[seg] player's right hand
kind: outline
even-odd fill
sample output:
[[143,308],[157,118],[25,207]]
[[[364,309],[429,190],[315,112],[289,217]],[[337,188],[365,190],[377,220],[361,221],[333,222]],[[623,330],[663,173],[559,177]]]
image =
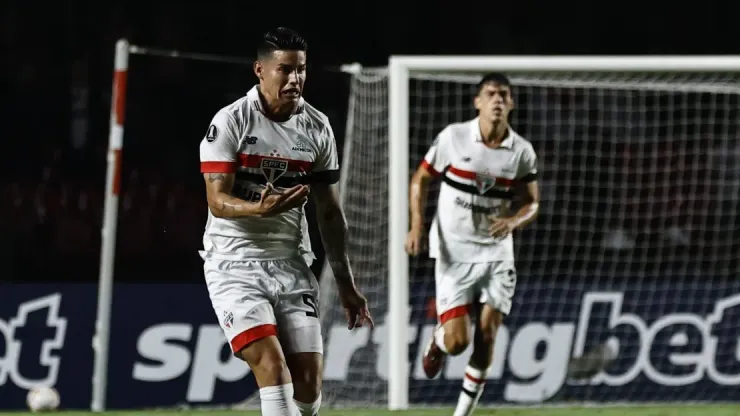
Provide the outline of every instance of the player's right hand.
[[423,230],[412,228],[408,233],[406,238],[405,249],[407,253],[412,256],[415,256],[422,252],[426,250],[426,238],[424,234]]
[[304,204],[308,198],[309,188],[307,185],[300,185],[280,191],[276,190],[269,181],[261,193],[261,198],[259,202],[259,215],[262,217],[269,217],[277,215]]

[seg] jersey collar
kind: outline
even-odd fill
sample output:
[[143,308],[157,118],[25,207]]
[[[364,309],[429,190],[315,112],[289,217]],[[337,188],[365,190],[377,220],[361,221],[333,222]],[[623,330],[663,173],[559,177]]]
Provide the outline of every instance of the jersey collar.
[[[479,121],[479,117],[474,118],[471,124],[472,136],[475,142],[482,142],[483,140],[480,132]],[[499,146],[505,148],[512,148],[513,145],[515,132],[508,126],[506,137]]]

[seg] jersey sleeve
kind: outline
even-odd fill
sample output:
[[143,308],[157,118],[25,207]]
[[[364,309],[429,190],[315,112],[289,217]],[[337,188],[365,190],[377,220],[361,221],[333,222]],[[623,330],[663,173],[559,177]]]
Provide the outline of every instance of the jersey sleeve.
[[339,182],[339,167],[336,141],[331,126],[327,122],[319,144],[318,152],[312,170],[312,178],[313,182],[333,184]]
[[438,134],[434,142],[427,152],[420,165],[425,168],[428,172],[435,176],[439,176],[449,164],[449,160],[447,148],[449,141],[449,133],[447,129],[445,129]]
[[534,150],[531,146],[527,146],[520,159],[517,174],[517,180],[523,183],[528,183],[537,180],[538,175],[537,162],[537,156]]
[[238,132],[235,120],[227,113],[223,111],[219,111],[213,118],[203,139],[200,144],[200,157],[201,173],[233,173],[237,171],[238,136]]

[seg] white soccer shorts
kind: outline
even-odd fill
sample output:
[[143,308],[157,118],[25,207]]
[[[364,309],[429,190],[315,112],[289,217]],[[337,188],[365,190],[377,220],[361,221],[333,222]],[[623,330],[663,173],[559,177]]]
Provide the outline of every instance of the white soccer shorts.
[[[439,322],[444,323],[448,320],[468,314],[472,304],[477,300],[487,304],[506,315],[510,313],[512,301],[516,284],[516,269],[513,261],[499,261],[484,263],[449,263],[437,258],[435,268],[436,292],[436,305]],[[479,299],[475,299],[477,294],[481,294]]]
[[252,342],[270,336],[277,336],[285,353],[315,352],[324,354],[319,315],[319,292],[317,280],[303,258],[298,256],[290,259],[265,261],[233,261],[207,258],[204,265],[205,277],[211,301],[221,327],[231,346],[232,352],[237,353]]

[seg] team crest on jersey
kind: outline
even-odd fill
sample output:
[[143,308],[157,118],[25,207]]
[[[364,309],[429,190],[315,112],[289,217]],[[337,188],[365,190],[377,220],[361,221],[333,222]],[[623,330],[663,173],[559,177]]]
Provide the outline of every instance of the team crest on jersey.
[[261,162],[260,169],[268,182],[272,183],[278,179],[282,176],[287,172],[288,164],[287,160],[265,158]]
[[492,175],[485,173],[486,174],[476,173],[476,186],[480,194],[484,194],[495,186],[496,182],[496,177]]

